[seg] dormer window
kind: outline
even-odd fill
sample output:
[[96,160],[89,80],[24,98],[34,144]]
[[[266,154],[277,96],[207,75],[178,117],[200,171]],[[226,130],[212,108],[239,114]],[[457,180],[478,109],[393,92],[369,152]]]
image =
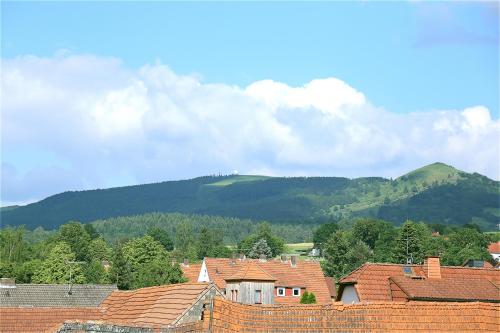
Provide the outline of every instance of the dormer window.
[[292,291],[292,295],[295,296],[300,296],[301,294],[301,289],[299,288],[293,288]]
[[277,290],[277,296],[285,296],[285,288],[283,287],[278,287]]

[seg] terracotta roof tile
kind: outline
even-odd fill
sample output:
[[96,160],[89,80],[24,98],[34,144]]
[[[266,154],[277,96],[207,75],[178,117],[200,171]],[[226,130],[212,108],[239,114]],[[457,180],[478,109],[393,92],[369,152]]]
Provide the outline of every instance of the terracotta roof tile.
[[[273,260],[261,261],[258,259],[243,259],[211,258],[205,258],[205,262],[211,281],[216,284],[218,288],[224,289],[226,285],[225,279],[235,274],[248,262],[254,262],[266,272],[276,279],[275,286],[290,287],[301,287],[315,294],[318,303],[331,303],[330,292],[327,285],[319,262],[298,260],[296,266],[292,267],[289,261]],[[279,303],[285,300],[296,303],[300,303],[300,297],[275,297],[275,302]]]
[[[404,265],[396,264],[381,264],[367,263],[340,280],[341,289],[340,287],[338,297],[341,297],[342,287],[347,284],[356,283],[356,290],[361,301],[392,301],[391,287],[389,280],[390,277],[405,277],[403,270]],[[441,278],[447,281],[469,279],[485,279],[489,281],[497,287],[500,286],[500,270],[496,269],[478,268],[447,266],[441,266]],[[427,277],[426,268],[422,265],[411,265],[414,276]]]
[[329,290],[331,298],[335,298],[336,296],[336,287],[334,278],[330,277],[325,277],[325,281]]
[[234,303],[221,299],[215,299],[212,326],[213,333],[221,332],[228,333],[243,332],[287,332],[356,333],[369,332],[382,333],[429,332],[437,333],[446,332],[500,332],[500,322],[499,318],[500,304],[472,302],[468,303],[412,302],[401,303],[387,302],[365,303],[346,305],[337,303],[321,305],[245,305]]
[[392,277],[388,279],[395,283],[407,296],[411,300],[436,300],[469,301],[474,300],[479,301],[496,302],[500,302],[500,289],[487,279],[450,278],[434,279],[414,279],[407,277]]
[[257,281],[276,281],[276,279],[268,273],[255,262],[249,261],[234,274],[224,279],[227,281],[248,280]]
[[102,307],[106,310],[103,316],[103,320],[110,323],[123,325],[149,327],[156,328],[167,326],[173,324],[204,292],[209,290],[213,286],[207,283],[184,283],[155,287],[143,288],[131,291],[115,291],[102,303]]
[[190,282],[198,282],[198,279],[200,272],[202,264],[201,263],[197,263],[191,264],[191,263],[187,265],[182,264],[180,265],[184,275]]
[[28,333],[53,332],[67,320],[99,320],[102,316],[102,310],[98,308],[85,308],[81,307],[75,308],[52,308],[48,307],[38,308],[0,307],[0,332],[11,333],[18,333],[16,332]]
[[492,254],[495,253],[497,254],[500,253],[500,241],[495,242],[497,243],[490,243],[488,247],[488,252]]

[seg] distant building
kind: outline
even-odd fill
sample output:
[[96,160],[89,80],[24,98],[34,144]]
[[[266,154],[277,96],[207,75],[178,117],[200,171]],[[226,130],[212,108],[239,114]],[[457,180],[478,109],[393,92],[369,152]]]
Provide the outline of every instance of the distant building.
[[496,262],[500,262],[500,241],[499,241],[489,244],[488,249],[488,251]]
[[382,264],[372,263],[366,263],[339,281],[339,288],[337,300],[347,303],[370,302],[384,301],[393,302],[423,301],[458,302],[470,302],[474,301],[489,302],[500,302],[500,270],[493,268],[442,266],[441,268],[439,257],[428,257],[423,265]]
[[[279,259],[266,260],[262,259],[251,259],[205,258],[201,264],[184,264],[180,266],[190,282],[213,282],[224,294],[227,299],[248,303],[252,299],[254,303],[259,301],[258,295],[260,290],[262,304],[282,303],[291,304],[298,304],[303,293],[307,291],[315,294],[317,303],[331,303],[331,293],[319,262],[298,260],[297,256],[283,256]],[[240,290],[234,287],[236,282],[245,287],[245,292],[252,293],[252,297],[248,295],[243,297]],[[239,296],[233,296],[231,289],[237,291]],[[260,281],[260,288],[256,283],[250,281]],[[253,293],[247,288],[254,286]],[[248,276],[244,274],[246,268]],[[269,287],[274,284],[273,288]]]

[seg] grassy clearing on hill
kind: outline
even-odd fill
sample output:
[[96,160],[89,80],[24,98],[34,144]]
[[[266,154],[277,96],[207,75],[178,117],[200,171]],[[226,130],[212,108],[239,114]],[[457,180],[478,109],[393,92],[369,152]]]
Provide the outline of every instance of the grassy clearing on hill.
[[233,177],[224,179],[223,180],[208,184],[205,185],[208,186],[226,186],[241,182],[249,182],[263,180],[270,178],[270,177],[265,176],[249,175],[238,175]]

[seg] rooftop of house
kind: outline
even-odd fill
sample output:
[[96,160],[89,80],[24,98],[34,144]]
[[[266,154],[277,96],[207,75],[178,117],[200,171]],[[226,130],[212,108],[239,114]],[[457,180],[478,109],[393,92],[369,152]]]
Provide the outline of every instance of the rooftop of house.
[[262,306],[238,304],[221,299],[215,299],[212,325],[212,332],[234,333],[239,332],[322,332],[341,333],[381,332],[388,333],[421,332],[432,332],[436,333],[447,332],[500,332],[500,322],[497,317],[500,310],[500,304],[471,302],[467,303],[433,302],[407,302],[403,303],[383,302],[352,304],[342,304],[336,303],[325,305],[272,305]]
[[[308,261],[298,260],[293,265],[290,260],[271,259],[273,260],[249,259],[209,258],[203,259],[211,282],[215,283],[219,289],[225,289],[227,279],[233,276],[250,262],[255,264],[276,280],[275,287],[300,287],[314,293],[318,303],[331,303],[330,291],[326,282],[319,262],[315,261]],[[192,282],[198,281],[198,277],[202,266],[194,265],[181,265],[184,275]],[[275,303],[300,303],[300,297],[285,297],[275,296]]]
[[183,263],[180,265],[184,275],[188,280],[189,281],[193,282],[197,282],[200,272],[202,265],[201,263],[189,263],[185,264]]
[[83,307],[98,307],[104,299],[117,289],[116,285],[97,285],[87,284],[70,286],[66,284],[16,284],[3,278],[0,284],[0,307],[64,307],[68,308]]
[[426,300],[449,301],[475,301],[500,302],[500,289],[487,279],[460,279],[456,278],[452,279],[447,278],[441,279],[417,279],[397,276],[389,278],[390,283],[396,284],[393,287],[399,288],[405,294],[407,299],[412,300]]
[[490,243],[488,247],[488,252],[491,254],[500,254],[500,241],[498,241],[496,242]]
[[336,287],[334,278],[330,277],[325,277],[325,281],[329,290],[330,294],[330,296],[332,299],[336,298]]
[[187,311],[191,308],[192,305],[209,291],[216,287],[212,284],[206,283],[181,283],[147,288],[143,288],[131,291],[114,291],[101,305],[104,310],[103,321],[114,324],[130,326],[138,326],[156,328],[172,325]]
[[277,280],[268,273],[255,262],[249,261],[242,266],[236,273],[224,279],[226,282],[233,281],[268,281],[273,282]]
[[[345,286],[354,284],[358,297],[360,301],[392,301],[401,296],[397,291],[403,291],[408,300],[412,299],[443,300],[455,300],[472,301],[476,300],[489,301],[499,301],[500,270],[491,268],[440,266],[438,261],[437,266],[431,269],[426,265],[413,265],[366,263],[339,281],[340,286],[337,299],[341,299]],[[391,289],[390,280],[399,287]],[[437,273],[430,271],[437,269]]]
[[103,311],[99,308],[86,308],[80,307],[64,308],[58,307],[54,308],[46,307],[0,307],[0,332],[18,333],[29,333],[52,332],[56,331],[59,326],[66,321],[71,320],[79,320],[83,321],[92,320],[100,320]]

